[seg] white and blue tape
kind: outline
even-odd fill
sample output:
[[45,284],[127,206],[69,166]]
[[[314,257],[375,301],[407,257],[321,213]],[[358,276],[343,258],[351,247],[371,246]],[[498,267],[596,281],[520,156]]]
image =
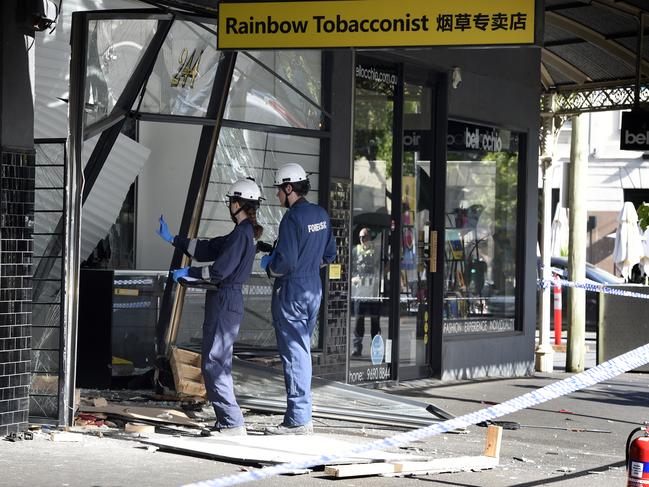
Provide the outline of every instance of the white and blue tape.
[[309,468],[316,465],[331,464],[341,459],[354,455],[406,445],[411,442],[427,438],[507,415],[523,409],[529,408],[613,378],[621,374],[637,368],[649,362],[649,343],[612,359],[586,371],[491,407],[484,409],[440,423],[436,423],[420,429],[406,432],[354,447],[346,451],[322,455],[316,458],[267,467],[251,471],[187,485],[184,487],[224,487],[262,479]]
[[[258,480],[309,468],[317,465],[330,464],[350,456],[402,446],[417,440],[421,440],[507,415],[523,409],[529,408],[605,381],[649,363],[649,343],[612,359],[586,371],[502,403],[456,418],[415,430],[402,433],[351,448],[346,451],[322,455],[316,458],[277,465],[212,480],[189,484],[183,487],[224,487]],[[649,295],[626,290],[607,287],[601,284],[586,282],[573,282],[561,279],[557,281],[563,286],[578,288],[590,291],[643,299],[649,299]],[[557,280],[538,280],[540,289],[553,286]]]
[[541,279],[538,282],[538,287],[542,289],[549,288],[555,285],[556,282],[560,282],[561,286],[583,289],[594,292],[599,292],[607,294],[644,299],[649,299],[649,294],[646,294],[630,291],[623,289],[611,288],[601,284],[590,282],[574,282],[561,279],[558,280],[554,279],[545,280]]

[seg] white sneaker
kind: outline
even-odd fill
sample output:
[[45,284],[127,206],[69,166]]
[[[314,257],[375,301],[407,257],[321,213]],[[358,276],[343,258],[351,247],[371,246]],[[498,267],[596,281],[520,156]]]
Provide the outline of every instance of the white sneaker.
[[245,426],[239,426],[227,428],[223,428],[214,426],[210,428],[205,430],[200,434],[203,436],[214,436],[218,437],[225,436],[247,436],[247,431]]
[[310,420],[307,424],[292,426],[282,424],[275,426],[266,427],[264,430],[265,435],[313,435],[313,424]]

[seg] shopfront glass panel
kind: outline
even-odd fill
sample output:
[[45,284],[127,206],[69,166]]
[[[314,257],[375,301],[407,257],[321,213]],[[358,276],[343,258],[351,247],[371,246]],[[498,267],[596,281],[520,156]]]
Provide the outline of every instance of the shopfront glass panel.
[[432,200],[432,183],[430,174],[432,147],[432,86],[406,82],[404,84],[404,147],[402,168],[401,237],[400,285],[399,361],[400,366],[418,366],[427,364],[426,347],[428,343],[430,331],[429,318],[429,278],[430,212]]
[[507,332],[515,330],[516,302],[516,278],[519,145],[519,134],[506,130],[451,121],[448,128],[445,221],[444,304],[444,333],[448,335]]
[[[171,115],[205,117],[214,80],[221,54],[216,49],[216,36],[195,23],[175,20],[165,40],[147,84],[140,108],[141,112]],[[216,30],[216,25],[208,24],[208,29]],[[139,102],[139,97],[135,104],[134,110]]]
[[[277,190],[273,185],[275,171],[281,165],[288,162],[300,163],[309,175],[312,187],[306,198],[313,202],[318,202],[320,140],[316,139],[223,127],[220,134],[198,232],[199,238],[208,238],[229,233],[235,227],[230,218],[225,195],[230,184],[241,178],[252,177],[262,188],[264,200],[257,213],[257,221],[265,228],[261,240],[272,244],[276,239],[280,221],[286,210],[280,206],[276,196]],[[237,340],[237,347],[264,348],[275,348],[276,341],[270,315],[272,282],[258,265],[264,253],[257,253],[250,280],[243,288],[245,309],[244,318]],[[202,338],[202,327],[205,294],[203,290],[187,288],[177,343],[199,343]],[[313,335],[312,347],[319,347],[317,329]],[[197,261],[191,265],[201,265]]]
[[[305,51],[264,51],[247,53],[261,63],[256,62],[244,53],[238,54],[224,117],[228,119],[280,126],[321,130],[323,113],[318,108],[321,98],[321,51]],[[276,76],[264,68],[268,68],[279,76]],[[283,81],[280,77],[287,81],[290,85]]]
[[138,63],[142,55],[150,44],[158,26],[158,20],[128,19],[112,19],[108,20],[92,20],[88,22],[88,34],[84,122],[86,126],[101,120],[110,114]]
[[398,76],[394,68],[362,62],[356,65],[355,75],[353,193],[351,273],[350,349],[350,373],[348,379],[349,383],[355,383],[390,379],[392,356],[392,342],[390,316],[391,258],[393,252],[391,248],[393,143],[394,117],[394,102]]

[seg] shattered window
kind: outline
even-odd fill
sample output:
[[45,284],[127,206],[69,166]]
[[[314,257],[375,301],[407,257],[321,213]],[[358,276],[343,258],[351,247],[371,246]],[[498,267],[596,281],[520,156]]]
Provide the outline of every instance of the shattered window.
[[34,241],[33,268],[31,347],[31,369],[29,418],[42,418],[59,419],[59,385],[62,313],[62,258],[60,242],[55,236],[62,236],[63,229],[59,226],[62,221],[65,177],[65,141],[36,144],[34,224],[33,237]]
[[[226,204],[225,194],[230,184],[241,178],[253,177],[260,186],[265,199],[257,213],[259,224],[265,228],[261,240],[272,244],[276,239],[280,221],[285,211],[279,204],[273,184],[275,170],[281,165],[290,162],[300,163],[309,175],[312,188],[308,195],[310,202],[318,202],[319,173],[318,175],[320,139],[283,135],[224,127],[221,131],[199,227],[198,238],[210,238],[229,233],[233,227]],[[244,319],[239,332],[237,346],[275,348],[276,342],[270,314],[272,282],[258,264],[264,254],[258,252],[253,268],[253,272],[247,286],[243,289],[245,306]],[[177,344],[198,344],[202,338],[202,326],[204,310],[204,290],[188,289],[185,298]],[[315,331],[314,338],[319,336]]]
[[[194,23],[175,20],[165,40],[147,84],[140,111],[151,113],[200,117],[205,116],[215,76],[220,58],[220,54],[216,49],[216,38],[214,34]],[[208,25],[209,29],[216,29],[216,25]]]
[[238,54],[224,117],[228,119],[280,126],[321,130],[323,113],[319,109],[321,97],[321,56],[319,51],[264,51]]
[[130,78],[154,35],[158,24],[157,20],[127,19],[111,19],[109,20],[92,20],[88,22],[88,36],[86,78],[85,101],[85,126],[90,125],[101,120],[110,114]]

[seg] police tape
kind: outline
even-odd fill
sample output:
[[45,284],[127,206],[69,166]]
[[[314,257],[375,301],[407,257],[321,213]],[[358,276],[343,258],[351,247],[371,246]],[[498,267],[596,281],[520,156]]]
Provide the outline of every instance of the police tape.
[[626,290],[608,287],[602,284],[587,282],[575,282],[562,279],[538,279],[538,287],[542,289],[550,288],[558,283],[562,286],[583,289],[594,292],[600,292],[606,294],[644,299],[649,299],[649,294],[645,294]]
[[583,372],[491,407],[415,430],[356,446],[345,451],[322,455],[315,458],[266,467],[260,469],[186,485],[185,487],[224,487],[258,480],[309,468],[317,465],[330,464],[345,458],[364,453],[402,446],[417,440],[424,439],[501,417],[523,409],[529,408],[605,381],[649,363],[649,343]]

